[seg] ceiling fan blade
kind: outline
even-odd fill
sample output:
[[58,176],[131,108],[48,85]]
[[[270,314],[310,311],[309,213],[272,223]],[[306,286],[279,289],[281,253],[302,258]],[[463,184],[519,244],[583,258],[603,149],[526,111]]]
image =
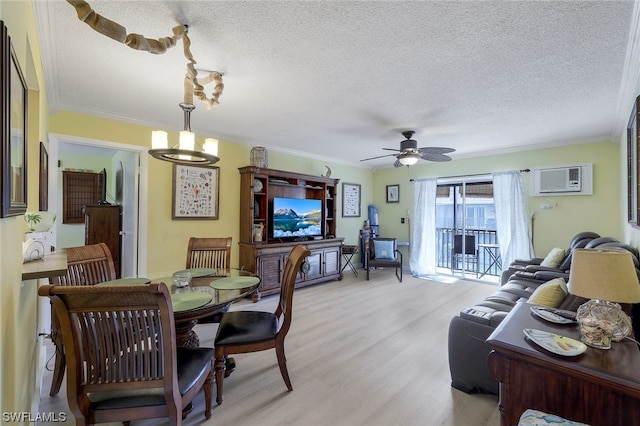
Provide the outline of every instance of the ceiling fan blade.
[[366,161],[381,158],[392,156],[394,156],[397,154],[388,154],[386,155],[385,155],[374,157],[363,159],[359,161]]
[[428,154],[423,154],[421,155],[421,159],[434,162],[444,162],[451,161],[451,157],[448,156],[443,154],[436,154],[426,153]]
[[389,148],[382,148],[383,150],[387,150],[392,151],[401,152],[401,150]]
[[418,149],[421,154],[443,154],[455,152],[455,149],[451,148],[439,147],[423,147]]

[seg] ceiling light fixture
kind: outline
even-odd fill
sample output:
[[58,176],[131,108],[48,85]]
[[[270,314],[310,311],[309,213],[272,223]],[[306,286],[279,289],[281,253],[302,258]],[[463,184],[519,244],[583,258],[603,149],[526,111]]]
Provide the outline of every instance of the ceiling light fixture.
[[398,160],[402,165],[406,166],[410,166],[416,164],[420,158],[421,158],[419,154],[409,153],[405,154],[403,154],[399,156],[398,155]]
[[[209,165],[217,163],[220,159],[218,155],[218,140],[208,137],[202,147],[196,143],[195,134],[191,132],[190,115],[195,108],[193,101],[194,96],[203,101],[208,109],[218,104],[218,99],[224,87],[222,80],[222,74],[216,71],[207,71],[208,75],[201,78],[197,78],[198,72],[195,68],[196,63],[190,50],[191,42],[187,34],[189,28],[185,25],[180,25],[173,28],[173,36],[157,39],[149,39],[139,34],[127,34],[126,28],[94,12],[90,5],[84,0],[67,0],[76,10],[79,19],[87,24],[96,31],[106,36],[137,50],[147,51],[154,54],[161,54],[175,46],[178,40],[182,38],[184,54],[188,61],[184,84],[184,102],[179,104],[183,111],[184,119],[184,129],[180,133],[179,143],[169,149],[167,131],[152,131],[152,148],[149,152],[154,158],[180,164]],[[212,82],[216,84],[209,99],[204,92],[204,85]]]

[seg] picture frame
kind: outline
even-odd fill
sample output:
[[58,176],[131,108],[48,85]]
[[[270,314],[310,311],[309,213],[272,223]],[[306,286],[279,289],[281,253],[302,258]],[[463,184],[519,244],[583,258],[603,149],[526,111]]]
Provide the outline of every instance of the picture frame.
[[399,203],[399,186],[400,185],[397,184],[393,185],[387,185],[386,188],[386,202],[389,203]]
[[24,214],[27,208],[27,85],[9,36],[7,27],[0,20],[0,80],[2,99],[0,109],[1,123],[1,140],[2,146],[0,158],[0,171],[2,179],[0,205],[0,217],[18,216]]
[[638,96],[635,101],[629,120],[627,127],[627,200],[628,222],[635,227],[640,227],[640,205],[639,201],[640,197],[640,183],[639,147],[640,139],[638,125],[640,121],[640,96]]
[[342,186],[342,217],[361,217],[361,184],[344,183],[343,181]]
[[175,220],[185,219],[190,220],[200,219],[211,220],[218,219],[219,207],[219,167],[204,166],[191,166],[179,164],[173,164],[172,219]]
[[49,156],[45,146],[43,142],[40,142],[39,161],[39,211],[48,211],[48,160]]

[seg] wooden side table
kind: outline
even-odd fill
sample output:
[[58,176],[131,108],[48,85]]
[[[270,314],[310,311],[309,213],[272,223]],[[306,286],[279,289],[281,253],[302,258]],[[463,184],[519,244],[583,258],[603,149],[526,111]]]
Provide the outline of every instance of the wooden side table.
[[502,426],[517,426],[520,415],[527,409],[535,409],[594,426],[640,425],[640,351],[637,344],[629,340],[613,344],[611,350],[601,350],[589,347],[585,353],[574,357],[565,357],[551,353],[525,338],[522,329],[529,328],[543,330],[579,340],[580,334],[577,324],[557,325],[541,319],[530,312],[530,304],[519,303],[488,338],[487,342],[493,350],[488,357],[489,370],[500,383],[499,406]]

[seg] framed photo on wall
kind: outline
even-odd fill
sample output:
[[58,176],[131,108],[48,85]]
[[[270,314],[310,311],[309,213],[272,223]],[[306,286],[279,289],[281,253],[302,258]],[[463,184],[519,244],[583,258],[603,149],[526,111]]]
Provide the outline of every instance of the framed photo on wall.
[[48,153],[45,146],[43,142],[40,142],[39,163],[39,211],[48,211]]
[[359,184],[343,183],[342,186],[342,217],[361,217],[361,187]]
[[173,164],[173,171],[172,219],[218,219],[219,207],[219,167],[204,167]]
[[8,33],[7,27],[0,20],[0,67],[2,100],[1,105],[1,139],[2,147],[0,159],[0,166],[2,182],[1,186],[2,190],[0,218],[25,214],[27,205],[27,154],[26,150],[27,112],[27,90],[26,81],[22,72]]
[[399,185],[395,184],[397,185],[387,185],[386,188],[386,202],[389,203],[399,203]]

